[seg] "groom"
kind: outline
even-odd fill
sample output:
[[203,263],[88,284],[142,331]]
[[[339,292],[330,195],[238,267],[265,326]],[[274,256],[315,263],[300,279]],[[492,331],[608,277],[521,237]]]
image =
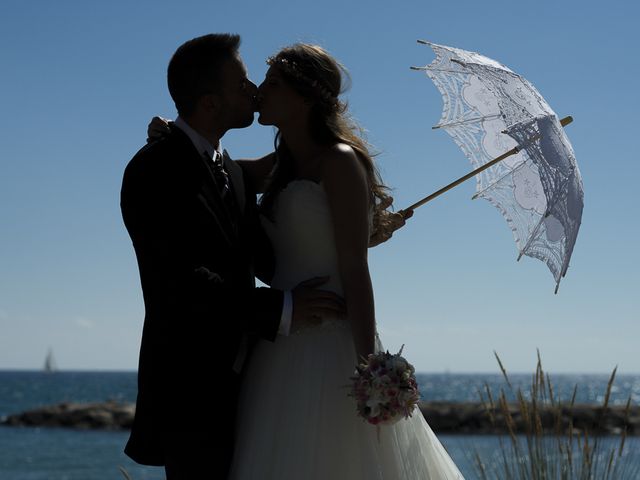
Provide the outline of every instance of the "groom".
[[233,453],[236,408],[242,368],[253,343],[260,337],[272,341],[327,310],[341,311],[343,303],[338,296],[313,289],[323,281],[318,279],[302,283],[291,292],[255,287],[254,275],[262,273],[268,277],[273,262],[269,245],[259,225],[254,194],[239,167],[219,151],[219,141],[229,129],[246,127],[252,124],[257,88],[250,80],[238,52],[240,39],[237,35],[211,34],[185,42],[174,54],[168,66],[168,87],[179,114],[166,136],[142,148],[129,163],[124,174],[121,197],[123,219],[136,251],[146,312],[139,363],[137,407],[133,427],[124,452],[136,462],[149,465],[164,465],[168,479],[226,478]]

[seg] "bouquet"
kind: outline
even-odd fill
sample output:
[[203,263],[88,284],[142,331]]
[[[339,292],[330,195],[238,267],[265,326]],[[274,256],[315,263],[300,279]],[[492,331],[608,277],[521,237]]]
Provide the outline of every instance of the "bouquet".
[[373,425],[391,425],[403,418],[411,417],[414,409],[417,405],[420,397],[416,380],[414,367],[401,356],[403,346],[395,356],[387,351],[369,355],[365,362],[356,367],[356,375],[351,377],[352,383],[350,396],[354,397],[357,403],[357,412],[364,420]]

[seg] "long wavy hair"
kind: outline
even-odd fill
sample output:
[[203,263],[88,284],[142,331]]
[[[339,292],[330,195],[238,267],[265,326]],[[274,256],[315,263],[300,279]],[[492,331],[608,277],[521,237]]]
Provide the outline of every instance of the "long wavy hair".
[[[347,70],[324,49],[316,45],[299,43],[284,48],[268,60],[268,64],[277,68],[284,81],[302,96],[313,101],[310,113],[310,134],[318,144],[329,146],[339,142],[344,143],[352,147],[365,168],[369,187],[371,204],[374,208],[373,228],[372,232],[381,227],[386,218],[377,207],[389,202],[388,192],[374,163],[368,144],[363,137],[363,131],[348,114],[347,104],[339,100],[338,96],[346,90],[350,78]],[[293,157],[279,130],[274,139],[276,157],[275,162],[259,206],[263,214],[269,216],[278,193],[295,177]]]

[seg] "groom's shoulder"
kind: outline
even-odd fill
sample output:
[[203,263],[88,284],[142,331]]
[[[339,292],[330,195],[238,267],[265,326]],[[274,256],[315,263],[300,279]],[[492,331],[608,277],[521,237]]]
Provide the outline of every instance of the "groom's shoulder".
[[175,135],[168,135],[159,139],[150,141],[137,151],[131,160],[131,162],[135,162],[144,163],[153,160],[160,160],[164,158],[169,158],[174,154],[178,147],[175,137]]
[[173,132],[161,138],[150,142],[143,146],[133,157],[128,164],[126,170],[146,170],[160,171],[168,168],[175,169],[176,164],[185,156],[185,144],[182,138]]

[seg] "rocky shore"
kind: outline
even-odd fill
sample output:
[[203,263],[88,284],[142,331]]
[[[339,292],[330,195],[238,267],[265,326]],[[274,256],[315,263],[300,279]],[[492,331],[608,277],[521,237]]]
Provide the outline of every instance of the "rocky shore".
[[[421,411],[433,430],[437,433],[460,434],[497,434],[508,433],[507,420],[505,416],[510,416],[513,428],[518,433],[527,433],[527,425],[517,404],[508,404],[509,415],[505,415],[499,408],[492,411],[490,415],[482,403],[463,403],[433,402],[420,404]],[[566,407],[555,408],[549,407],[538,409],[542,429],[547,433],[561,432],[568,433],[571,425],[575,435],[585,430],[592,434],[620,434],[626,429],[627,435],[640,435],[640,406],[631,406],[626,420],[625,406],[610,406],[603,412],[603,406],[587,404],[576,404],[572,408]]]
[[98,403],[63,403],[51,406],[47,406],[17,414],[12,415],[0,420],[0,424],[10,426],[64,427],[82,429],[122,430],[131,428],[135,411],[135,404],[121,403],[113,401]]
[[[110,402],[84,404],[66,403],[44,407],[9,416],[0,420],[1,425],[15,426],[60,427],[83,429],[124,430],[131,428],[136,405],[109,401]],[[500,411],[493,412],[493,421],[481,403],[466,403],[432,402],[420,404],[421,410],[431,427],[436,433],[458,434],[498,434],[508,432],[504,416]],[[626,427],[627,435],[640,435],[640,406],[630,407],[628,418],[625,422],[625,408],[618,406],[609,407],[603,414],[602,406],[586,405],[574,405],[572,409],[564,406],[561,410],[559,429],[567,433],[571,422],[575,434],[587,429],[590,434],[621,434]],[[549,407],[540,412],[542,427],[549,432],[555,432],[557,413]],[[526,426],[516,404],[509,405],[509,410],[516,432],[526,432]]]

